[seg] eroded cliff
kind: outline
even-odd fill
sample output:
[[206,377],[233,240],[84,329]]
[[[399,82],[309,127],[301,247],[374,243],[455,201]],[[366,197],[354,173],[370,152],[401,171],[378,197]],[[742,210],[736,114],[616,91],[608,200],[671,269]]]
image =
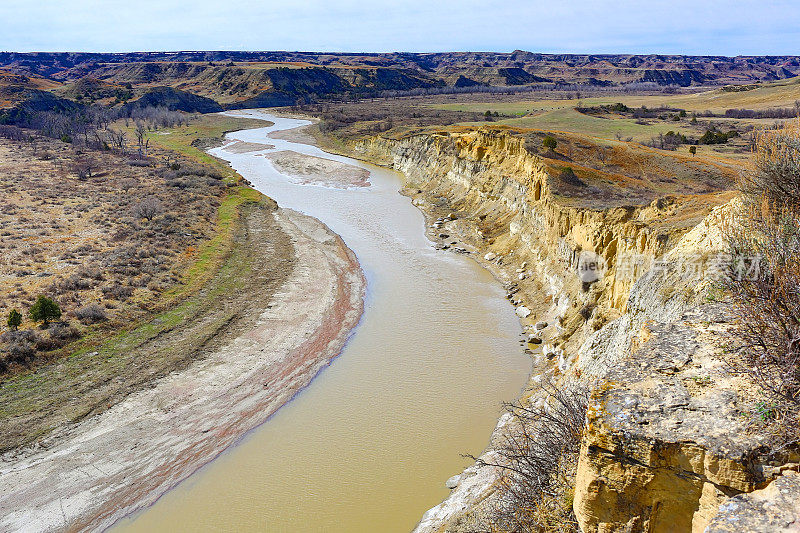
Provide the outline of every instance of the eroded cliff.
[[[713,205],[721,203],[730,196],[724,193],[698,198],[665,197],[639,205],[609,205],[594,209],[572,206],[568,200],[554,194],[546,161],[528,152],[522,139],[501,130],[484,129],[410,136],[399,140],[376,138],[356,144],[354,150],[364,157],[392,165],[407,176],[409,193],[423,210],[441,210],[456,214],[448,227],[457,232],[476,250],[513,275],[514,300],[522,303],[532,311],[530,322],[549,318],[553,326],[546,331],[546,338],[558,354],[571,347],[576,351],[586,338],[608,322],[625,314],[632,285],[654,258],[662,255],[707,214]],[[586,264],[592,259],[599,260],[602,271],[593,277]]]
[[[598,198],[594,208],[573,205],[559,190],[549,162],[528,152],[522,139],[498,128],[415,134],[398,139],[372,138],[352,146],[362,157],[393,166],[408,177],[408,194],[421,209],[437,219],[430,233],[445,248],[453,233],[465,244],[455,251],[471,251],[506,283],[510,299],[531,335],[530,348],[536,362],[534,383],[544,374],[590,380],[600,384],[590,408],[575,480],[574,511],[583,531],[702,531],[731,497],[756,490],[794,466],[770,467],[759,454],[763,441],[748,431],[742,413],[748,386],[726,373],[720,358],[720,337],[727,325],[724,309],[709,300],[722,246],[720,228],[733,196],[728,190],[702,196],[660,197],[653,201],[621,205]],[[417,531],[463,531],[480,524],[492,501],[497,470],[472,467],[450,482],[451,498],[426,513]],[[484,457],[493,457],[492,445]]]

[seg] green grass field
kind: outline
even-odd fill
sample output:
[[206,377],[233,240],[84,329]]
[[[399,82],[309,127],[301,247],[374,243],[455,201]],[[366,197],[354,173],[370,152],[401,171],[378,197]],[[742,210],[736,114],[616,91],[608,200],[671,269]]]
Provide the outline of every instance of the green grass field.
[[689,135],[694,133],[688,122],[674,123],[655,122],[647,125],[637,124],[634,119],[611,119],[589,116],[577,111],[573,108],[563,107],[531,116],[526,116],[518,118],[505,119],[498,122],[510,126],[555,131],[560,131],[583,134],[604,139],[616,139],[618,135],[623,138],[631,137],[633,141],[644,142],[656,135],[670,131],[680,132]]

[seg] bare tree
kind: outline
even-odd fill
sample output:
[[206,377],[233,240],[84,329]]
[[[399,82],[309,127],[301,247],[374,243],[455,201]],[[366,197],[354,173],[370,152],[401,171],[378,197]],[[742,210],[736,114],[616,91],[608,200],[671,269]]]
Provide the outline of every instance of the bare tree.
[[107,131],[108,137],[112,146],[118,149],[123,153],[125,152],[125,148],[126,132],[121,130],[119,131],[109,128]]
[[605,165],[607,160],[608,155],[607,148],[603,146],[599,146],[597,151],[598,159],[600,160],[603,165]]
[[94,144],[96,149],[102,150],[104,149],[108,150],[109,148],[107,143],[99,130],[96,129],[92,131]]
[[150,141],[147,137],[147,130],[145,125],[143,121],[139,120],[136,121],[135,134],[136,136],[139,154],[146,157]]
[[478,466],[498,468],[501,472],[497,496],[499,500],[490,519],[493,525],[501,531],[543,531],[547,532],[578,531],[571,507],[565,504],[565,496],[572,487],[590,393],[588,386],[575,381],[559,384],[545,379],[534,404],[518,402],[505,405],[512,418],[493,461],[476,459]]
[[740,187],[743,192],[743,209],[739,216],[725,227],[725,235],[731,248],[733,260],[723,286],[731,300],[730,308],[735,317],[728,339],[728,360],[733,369],[747,376],[765,392],[766,398],[761,407],[759,417],[777,422],[772,426],[778,439],[776,445],[796,443],[800,440],[798,421],[800,414],[800,131],[795,126],[761,134],[757,141],[756,170],[742,177]]
[[93,170],[95,167],[95,161],[90,157],[83,157],[83,158],[75,160],[72,165],[72,169],[81,181],[91,178],[93,174]]

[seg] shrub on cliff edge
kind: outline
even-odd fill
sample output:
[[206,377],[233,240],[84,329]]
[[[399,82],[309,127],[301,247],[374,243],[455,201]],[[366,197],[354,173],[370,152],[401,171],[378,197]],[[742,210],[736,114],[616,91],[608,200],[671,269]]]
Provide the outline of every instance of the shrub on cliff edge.
[[535,401],[517,402],[504,405],[510,417],[500,444],[495,451],[494,460],[475,459],[478,466],[499,468],[501,473],[497,491],[498,500],[493,506],[493,514],[489,518],[493,531],[519,531],[556,532],[579,531],[572,509],[574,480],[591,389],[586,384],[574,382],[556,384],[543,379],[541,393]]
[[775,448],[798,443],[800,439],[798,420],[800,413],[800,130],[796,126],[758,134],[756,141],[756,169],[743,176],[740,183],[743,205],[741,217],[724,229],[734,259],[723,285],[731,299],[731,306],[735,319],[729,337],[730,362],[734,370],[748,377],[765,392],[766,398],[759,404],[758,419],[770,422],[777,438]]

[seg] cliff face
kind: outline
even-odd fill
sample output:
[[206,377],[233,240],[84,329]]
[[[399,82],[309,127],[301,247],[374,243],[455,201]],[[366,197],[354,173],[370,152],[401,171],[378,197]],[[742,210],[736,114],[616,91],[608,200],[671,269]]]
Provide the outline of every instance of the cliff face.
[[[760,462],[761,438],[747,431],[748,420],[742,416],[742,395],[747,393],[747,384],[730,375],[723,366],[720,348],[728,321],[723,307],[703,299],[713,279],[713,256],[724,248],[719,227],[730,211],[736,207],[736,202],[719,208],[686,235],[663,257],[664,268],[649,270],[632,286],[627,314],[590,337],[579,350],[577,366],[602,378],[604,385],[597,392],[589,411],[576,478],[575,511],[583,531],[703,531],[724,500],[733,495],[752,491],[771,477]],[[695,261],[696,271],[689,275],[677,267],[687,261]]]
[[[684,219],[680,224],[670,225],[663,222],[680,213],[682,208],[673,198],[664,198],[642,206],[613,206],[603,209],[586,209],[570,206],[554,196],[544,161],[525,150],[523,140],[502,131],[480,130],[461,133],[419,135],[396,141],[376,138],[357,144],[354,150],[364,157],[391,164],[406,175],[415,200],[423,209],[427,205],[444,205],[459,214],[459,229],[477,249],[497,255],[506,265],[525,266],[515,283],[519,300],[532,310],[532,317],[549,317],[558,325],[547,332],[554,347],[562,350],[571,345],[576,350],[586,337],[609,321],[626,313],[631,285],[641,273],[644,264],[668,250],[689,228]],[[586,283],[585,263],[592,258],[602,263],[598,281]],[[634,257],[641,265],[630,263]]]
[[[748,387],[725,372],[719,357],[720,336],[727,326],[724,309],[707,301],[715,270],[715,251],[721,250],[721,222],[735,206],[689,208],[687,199],[663,198],[646,205],[588,209],[573,207],[555,194],[543,160],[526,152],[522,140],[497,130],[426,134],[395,140],[376,138],[356,144],[353,149],[363,157],[394,166],[408,177],[409,194],[422,210],[451,212],[439,230],[458,234],[503,281],[525,324],[543,340],[540,354],[534,356],[538,371],[586,378],[601,383],[590,409],[575,481],[574,511],[583,531],[702,531],[731,497],[756,490],[779,476],[782,470],[764,465],[759,455],[762,440],[746,431],[740,407]],[[470,468],[456,481],[450,498],[427,513],[417,531],[460,531],[480,523],[482,512],[490,505],[495,474]],[[587,264],[601,265],[596,276]]]

